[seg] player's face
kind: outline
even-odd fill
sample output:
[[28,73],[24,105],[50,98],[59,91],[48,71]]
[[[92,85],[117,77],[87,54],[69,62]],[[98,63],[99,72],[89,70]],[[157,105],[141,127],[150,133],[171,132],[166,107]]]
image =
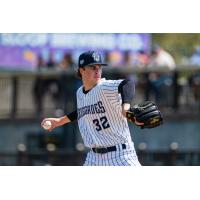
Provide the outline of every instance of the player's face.
[[92,83],[96,83],[97,81],[101,79],[102,70],[102,66],[100,65],[93,65],[91,66],[86,67],[83,69],[82,78],[83,76],[85,80]]

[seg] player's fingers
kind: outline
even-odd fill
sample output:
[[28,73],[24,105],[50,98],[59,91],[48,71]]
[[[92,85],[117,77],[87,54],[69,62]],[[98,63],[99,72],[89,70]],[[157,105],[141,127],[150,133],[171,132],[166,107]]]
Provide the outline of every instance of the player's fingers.
[[142,122],[137,121],[135,117],[134,116],[135,121],[133,122],[137,125],[144,125],[144,123]]
[[[51,131],[49,130],[52,129],[53,125],[53,120],[50,119],[50,118],[47,118],[43,119],[41,123],[41,127],[47,131]],[[51,127],[48,129],[46,129],[44,128],[46,121],[50,121],[51,123]]]
[[43,120],[41,123],[41,127],[43,127],[45,121]]
[[135,121],[133,118],[132,119],[128,119],[128,121],[134,123]]
[[56,122],[52,120],[51,122],[51,126],[49,130],[48,128],[48,132],[51,132],[55,127],[56,129]]
[[42,127],[44,125],[45,121],[49,120],[46,118],[42,120],[41,125]]

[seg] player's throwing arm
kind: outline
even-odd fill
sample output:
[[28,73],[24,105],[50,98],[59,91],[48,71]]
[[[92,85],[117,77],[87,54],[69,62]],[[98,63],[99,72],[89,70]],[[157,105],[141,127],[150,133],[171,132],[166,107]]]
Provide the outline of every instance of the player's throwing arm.
[[62,116],[64,117],[56,118],[45,118],[41,123],[42,128],[50,132],[51,131],[55,128],[63,125],[70,122],[70,119],[66,116]]

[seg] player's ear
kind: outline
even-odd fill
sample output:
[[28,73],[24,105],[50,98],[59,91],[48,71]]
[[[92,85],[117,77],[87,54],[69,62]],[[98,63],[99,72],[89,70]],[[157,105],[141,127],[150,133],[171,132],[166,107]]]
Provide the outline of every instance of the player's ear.
[[79,72],[81,75],[81,77],[84,70],[85,72],[85,69],[86,68],[82,67],[80,69],[79,67]]
[[82,80],[82,68],[79,68],[78,71],[78,75]]

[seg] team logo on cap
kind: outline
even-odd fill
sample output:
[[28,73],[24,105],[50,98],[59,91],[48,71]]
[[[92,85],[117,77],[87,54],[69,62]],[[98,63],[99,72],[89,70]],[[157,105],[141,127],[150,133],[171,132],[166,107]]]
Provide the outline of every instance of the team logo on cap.
[[92,55],[93,59],[97,62],[101,61],[100,60],[100,55],[98,53],[94,52]]
[[84,59],[83,59],[81,60],[80,61],[81,66],[84,62]]

